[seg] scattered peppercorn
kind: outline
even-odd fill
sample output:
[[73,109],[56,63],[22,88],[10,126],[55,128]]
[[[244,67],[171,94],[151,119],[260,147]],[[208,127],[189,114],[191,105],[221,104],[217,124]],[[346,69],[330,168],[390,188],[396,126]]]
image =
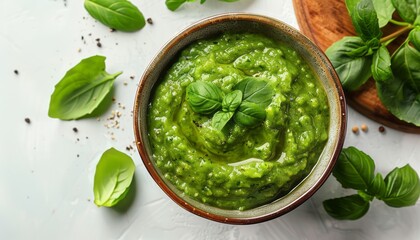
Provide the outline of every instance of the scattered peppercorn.
[[362,124],[361,126],[361,130],[364,132],[367,132],[368,130],[368,128],[366,124]]
[[152,25],[153,23],[153,22],[152,18],[147,18],[147,22]]
[[31,122],[30,118],[26,118],[24,119],[27,124],[30,124]]
[[73,132],[77,133],[78,131],[79,130],[75,127],[71,130],[73,130]]
[[385,128],[382,126],[381,125],[378,129],[380,133],[381,131],[381,133],[385,132]]
[[112,29],[111,27],[110,32],[115,32],[117,30],[113,28]]
[[14,70],[14,72],[17,76],[19,73],[19,71],[18,70]]
[[133,79],[132,80],[136,77],[133,75],[129,77],[131,78],[129,79]]
[[99,42],[98,41],[97,45],[100,49],[102,46],[103,45]]
[[98,42],[100,41],[100,38],[98,38],[94,39]]
[[355,126],[352,128],[352,132],[357,134],[359,130],[359,127],[357,126]]

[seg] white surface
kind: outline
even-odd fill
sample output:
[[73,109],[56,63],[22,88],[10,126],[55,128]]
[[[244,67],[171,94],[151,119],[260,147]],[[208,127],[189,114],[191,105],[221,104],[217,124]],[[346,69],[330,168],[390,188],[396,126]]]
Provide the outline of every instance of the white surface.
[[[189,3],[174,13],[167,10],[163,0],[131,0],[139,7],[146,17],[151,17],[154,23],[135,33],[110,32],[108,28],[94,21],[83,8],[83,1],[47,0],[1,0],[0,5],[0,79],[1,87],[0,162],[0,239],[218,239],[420,239],[420,202],[414,207],[399,209],[390,208],[375,200],[366,216],[359,221],[337,221],[327,216],[322,207],[322,200],[346,194],[332,176],[308,202],[286,215],[265,223],[246,226],[234,226],[212,222],[194,215],[177,206],[158,188],[142,164],[140,157],[135,150],[125,151],[126,147],[134,141],[131,112],[137,82],[147,65],[165,42],[190,24],[202,18],[223,12],[240,11],[268,15],[298,28],[291,0],[244,0],[230,4],[209,0],[203,5]],[[70,67],[78,63],[81,59],[96,54],[107,56],[107,70],[111,73],[121,70],[125,72],[116,81],[116,104],[99,120],[60,121],[47,116],[50,95],[55,85]],[[420,135],[402,133],[387,128],[385,135],[378,132],[378,124],[349,109],[349,126],[345,146],[355,145],[369,154],[376,160],[377,171],[385,174],[395,167],[409,163],[420,173]],[[101,154],[111,146],[130,154],[136,163],[135,186],[135,195],[130,207],[126,211],[97,207],[93,203],[93,177],[96,164]],[[120,119],[120,129],[108,129],[105,125],[112,110],[120,110],[123,115]],[[351,132],[351,126],[368,124],[369,132],[356,135]],[[96,46],[95,38],[101,38],[102,48]],[[28,125],[23,121],[26,116],[33,121]],[[72,132],[72,127],[78,127],[79,133]],[[15,69],[19,70],[19,75],[13,74]],[[126,108],[119,107],[117,103],[123,104]],[[87,43],[81,40],[82,35]]]

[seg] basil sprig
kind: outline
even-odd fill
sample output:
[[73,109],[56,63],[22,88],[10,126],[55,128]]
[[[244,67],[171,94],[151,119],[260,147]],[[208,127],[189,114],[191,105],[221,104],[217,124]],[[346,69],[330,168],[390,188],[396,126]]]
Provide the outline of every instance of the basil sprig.
[[91,16],[103,24],[109,27],[120,31],[131,32],[136,31],[142,29],[145,25],[145,19],[143,15],[137,7],[130,2],[126,0],[85,0],[84,5],[85,8]]
[[[357,36],[345,37],[331,45],[326,52],[341,79],[343,87],[346,91],[354,91],[358,89],[371,77],[375,80],[379,98],[386,108],[399,119],[420,126],[420,75],[418,69],[420,69],[420,7],[420,0],[345,0],[348,11],[356,31]],[[407,32],[411,32],[396,52],[391,55],[387,47],[392,42]],[[381,28],[390,23],[402,28],[384,37]],[[393,19],[393,15],[396,10],[400,18]]]
[[193,111],[200,114],[209,115],[213,115],[212,120],[212,127],[213,127],[221,131],[227,123],[233,118],[236,123],[242,126],[248,127],[252,127],[257,125],[264,121],[266,116],[265,108],[271,103],[273,92],[270,86],[265,82],[252,77],[247,77],[233,87],[233,91],[224,95],[220,88],[218,88],[215,84],[201,81],[194,82],[188,85],[186,91],[186,100]]
[[134,175],[135,165],[131,157],[113,148],[111,148],[103,153],[96,167],[94,179],[94,203],[98,206],[112,207],[122,200],[128,193]]
[[[179,8],[179,7],[185,3],[190,2],[194,2],[197,0],[166,0],[165,3],[168,9],[172,11],[174,11]],[[234,2],[239,0],[220,0],[218,1],[229,2]],[[202,4],[206,2],[206,0],[200,0],[200,4]]]
[[349,188],[357,190],[357,194],[350,195],[344,197],[326,200],[323,203],[324,208],[329,215],[337,219],[353,220],[358,219],[365,215],[369,208],[370,202],[375,198],[383,201],[388,205],[392,207],[405,207],[415,205],[420,195],[420,180],[415,170],[407,164],[403,167],[392,170],[384,179],[380,173],[375,173],[375,165],[373,159],[363,152],[353,147],[343,149],[333,170],[333,175],[344,188]]
[[95,116],[105,111],[111,102],[111,89],[112,91],[114,80],[123,72],[118,72],[114,74],[110,74],[105,71],[105,57],[101,56],[93,56],[82,60],[79,64],[78,64],[69,70],[56,86],[54,91],[51,96],[48,114],[50,117],[65,120],[79,119],[91,116]]

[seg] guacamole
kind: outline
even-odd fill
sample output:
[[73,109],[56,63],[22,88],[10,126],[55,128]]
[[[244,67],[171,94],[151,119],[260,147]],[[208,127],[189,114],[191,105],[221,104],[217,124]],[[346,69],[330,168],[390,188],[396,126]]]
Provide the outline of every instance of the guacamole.
[[[312,70],[292,47],[258,34],[244,33],[227,33],[211,39],[200,40],[190,45],[180,53],[177,59],[154,88],[148,111],[148,134],[155,163],[166,179],[185,194],[205,204],[222,208],[244,210],[260,206],[276,199],[288,193],[307,176],[317,161],[328,138],[329,118],[329,108],[325,92]],[[251,77],[267,82],[273,90],[271,102],[265,109],[265,118],[263,122],[253,127],[244,126],[230,120],[221,131],[211,126],[211,116],[194,112],[186,101],[186,89],[189,84],[199,81],[210,82],[226,93],[230,92],[234,86],[247,77]]]

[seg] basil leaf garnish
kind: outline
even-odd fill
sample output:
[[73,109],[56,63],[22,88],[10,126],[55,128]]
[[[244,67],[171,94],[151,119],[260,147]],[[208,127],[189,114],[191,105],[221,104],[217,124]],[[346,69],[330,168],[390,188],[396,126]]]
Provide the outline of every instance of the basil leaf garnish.
[[215,113],[212,119],[212,127],[216,128],[217,130],[221,131],[228,122],[232,117],[234,114],[234,112],[226,112],[220,111]]
[[419,8],[420,4],[420,0],[392,0],[392,3],[395,7],[400,17],[405,21],[413,24],[419,14],[420,9]]
[[104,152],[97,164],[94,179],[94,203],[98,206],[112,207],[125,197],[129,190],[133,178],[135,167],[133,160],[127,155],[113,148],[111,148]]
[[248,77],[243,80],[234,86],[233,90],[240,90],[243,94],[243,101],[250,102],[255,104],[263,108],[265,108],[270,104],[272,100],[273,94],[272,88],[270,87],[266,81],[262,81],[252,77]]
[[375,38],[378,39],[383,35],[379,27],[377,15],[373,4],[371,0],[361,0],[354,6],[349,6],[353,8],[350,12],[350,16],[356,31],[361,38],[365,41],[368,41]]
[[420,51],[420,27],[417,27],[415,28],[411,31],[409,35],[409,39],[416,49]]
[[102,107],[101,105],[107,98],[112,89],[115,78],[123,72],[108,74],[105,70],[105,57],[101,56],[94,56],[82,60],[79,64],[70,69],[55,87],[55,90],[51,96],[48,114],[50,117],[65,120],[79,119],[88,116],[98,109]]
[[193,111],[197,113],[208,115],[213,114],[217,111],[222,108],[223,95],[222,91],[214,84],[208,82],[199,81],[191,83],[187,86],[186,93],[186,99]]
[[339,76],[344,89],[351,91],[358,89],[362,85],[371,77],[371,66],[372,60],[371,56],[364,56],[369,52],[368,48],[360,37],[344,37],[344,38],[336,42],[332,45],[326,50],[326,54],[330,60]]
[[385,190],[386,185],[382,175],[379,173],[377,173],[374,178],[372,182],[369,186],[367,190],[370,194],[380,198],[382,196],[384,196],[385,192],[386,188]]
[[235,113],[234,118],[235,122],[243,126],[250,127],[255,126],[265,120],[266,114],[265,109],[260,106],[259,104],[251,102],[243,101],[239,107],[236,114]]
[[385,46],[382,46],[374,53],[371,68],[373,78],[377,81],[385,81],[391,79],[393,75],[392,73],[391,64],[391,57],[388,50]]
[[351,188],[359,190],[364,190],[368,188],[374,178],[374,173],[375,165],[372,159],[368,155],[357,149],[353,147],[348,147],[350,148],[343,149],[335,166],[333,170],[333,174],[342,185],[345,188]]
[[343,187],[356,189],[358,194],[336,199],[332,199],[324,201],[324,208],[330,216],[339,219],[355,220],[363,216],[369,208],[369,202],[376,198],[383,201],[388,205],[392,207],[404,207],[416,204],[420,196],[420,180],[416,172],[408,164],[401,168],[395,168],[383,179],[382,175],[378,172],[373,178],[374,172],[374,162],[368,155],[353,147],[342,150],[336,165],[333,170],[333,174]]
[[[166,0],[165,3],[168,9],[172,11],[174,11],[180,7],[182,5],[187,2],[194,2],[197,0]],[[239,0],[220,0],[218,1],[229,2],[234,2]],[[206,2],[206,0],[200,0],[200,4],[202,4]]]
[[387,81],[377,81],[376,84],[378,92],[378,95],[385,107],[395,116],[404,121],[420,126],[420,52],[409,44],[407,42],[394,54],[391,60],[391,66],[394,77]]
[[174,11],[180,7],[180,6],[186,2],[188,1],[186,0],[166,0],[165,3],[168,9],[172,11]]
[[222,104],[222,110],[226,112],[233,112],[238,108],[242,101],[242,96],[243,96],[242,92],[238,90],[235,90],[227,94],[226,95],[223,99]]
[[323,202],[323,206],[329,215],[337,219],[344,220],[354,220],[359,218],[365,215],[369,209],[370,203],[363,198],[357,194],[344,197],[326,200]]
[[420,182],[419,177],[415,171],[411,166],[407,165],[401,168],[396,168],[387,175],[384,180],[386,185],[386,189],[385,194],[380,198],[388,205],[394,207],[403,207],[408,206],[415,205],[420,195]]
[[377,14],[379,27],[381,28],[388,24],[388,23],[392,18],[393,12],[394,14],[395,8],[393,4],[392,5],[392,0],[372,0],[373,4]]
[[[194,82],[188,85],[186,91],[186,99],[192,110],[197,113],[209,115],[215,113],[212,120],[212,127],[221,130],[233,116],[235,122],[244,127],[253,127],[263,122],[266,116],[265,108],[271,103],[273,94],[272,88],[264,81],[258,80],[249,76],[234,86],[233,91],[228,93],[224,97],[221,90],[215,84],[200,81]],[[218,111],[221,107],[222,111]]]
[[143,15],[135,5],[130,2],[126,0],[85,0],[84,5],[85,8],[91,16],[100,22],[109,27],[120,31],[133,32],[142,29],[145,25],[145,19]]

